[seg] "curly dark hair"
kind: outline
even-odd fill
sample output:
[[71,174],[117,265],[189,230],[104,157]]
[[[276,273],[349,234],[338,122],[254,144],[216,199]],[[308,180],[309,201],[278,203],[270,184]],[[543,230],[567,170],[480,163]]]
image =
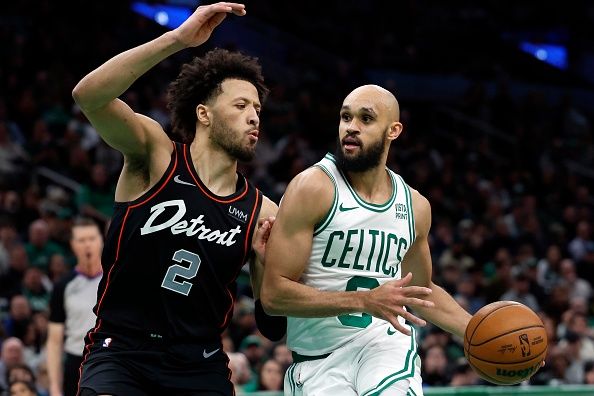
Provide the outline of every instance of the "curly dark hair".
[[195,109],[198,104],[204,103],[222,92],[221,83],[226,79],[233,78],[247,81],[253,84],[257,89],[260,101],[263,103],[269,91],[265,85],[258,59],[238,52],[231,52],[224,49],[217,48],[208,52],[202,57],[195,57],[191,62],[184,64],[176,80],[169,85],[168,92],[168,108],[171,112],[172,130],[173,138],[183,143],[190,143],[194,140],[197,118]]

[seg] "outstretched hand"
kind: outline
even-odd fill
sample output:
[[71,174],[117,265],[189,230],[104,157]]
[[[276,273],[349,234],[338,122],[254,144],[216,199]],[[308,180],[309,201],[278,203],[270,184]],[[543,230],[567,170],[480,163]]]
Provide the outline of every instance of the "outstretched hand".
[[397,330],[407,335],[411,335],[410,330],[403,326],[398,320],[398,315],[412,323],[423,326],[427,323],[406,310],[404,306],[429,308],[434,307],[434,303],[425,299],[433,292],[429,288],[418,286],[406,286],[412,281],[412,274],[408,273],[404,278],[388,282],[376,288],[369,291],[369,295],[367,301],[367,308],[366,312],[389,322]]
[[246,15],[245,5],[241,4],[225,2],[220,2],[211,5],[199,6],[196,10],[184,23],[174,30],[178,41],[182,43],[187,47],[195,47],[201,45],[209,38],[213,31],[225,18],[228,13],[232,13],[239,16]]
[[275,220],[275,217],[271,216],[269,217],[265,217],[258,220],[257,227],[253,241],[252,247],[258,259],[263,263],[264,259],[266,244],[270,235],[270,232]]

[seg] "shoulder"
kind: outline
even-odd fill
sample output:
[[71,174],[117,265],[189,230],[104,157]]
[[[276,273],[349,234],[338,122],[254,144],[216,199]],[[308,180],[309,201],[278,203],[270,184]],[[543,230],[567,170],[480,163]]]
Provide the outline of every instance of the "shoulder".
[[300,194],[305,198],[315,198],[318,193],[322,195],[319,197],[329,196],[333,196],[334,192],[334,183],[328,174],[318,166],[313,166],[298,174],[289,184],[287,188],[287,192],[291,191]]
[[429,200],[419,192],[411,187],[410,189],[412,198],[412,202],[415,224],[415,230],[417,235],[428,235],[431,224],[431,208]]
[[305,223],[315,224],[325,217],[326,213],[331,209],[335,196],[335,186],[329,175],[324,172],[321,168],[314,166],[305,170],[293,178],[289,184],[282,199],[279,212],[284,213],[288,212],[293,214]]

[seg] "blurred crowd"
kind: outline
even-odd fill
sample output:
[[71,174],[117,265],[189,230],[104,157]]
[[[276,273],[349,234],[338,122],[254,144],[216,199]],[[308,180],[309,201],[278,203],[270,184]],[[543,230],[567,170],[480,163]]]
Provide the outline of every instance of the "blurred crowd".
[[[391,147],[389,166],[429,199],[433,213],[431,243],[435,280],[472,313],[496,300],[518,300],[538,313],[546,327],[549,343],[546,366],[530,379],[530,384],[594,384],[594,197],[592,177],[594,162],[593,126],[594,109],[576,106],[569,95],[556,102],[539,90],[520,97],[512,96],[505,70],[498,78],[496,92],[488,92],[482,80],[476,78],[455,103],[408,101],[398,95],[398,86],[391,87],[401,103],[401,119],[406,131]],[[111,215],[115,182],[122,165],[122,155],[105,145],[71,100],[70,92],[78,79],[114,54],[152,38],[163,32],[159,26],[132,13],[119,1],[110,12],[95,4],[86,13],[109,19],[109,30],[79,13],[68,24],[60,23],[61,4],[52,9],[49,1],[11,3],[0,25],[0,144],[0,389],[17,379],[36,384],[38,394],[47,395],[47,368],[45,360],[49,297],[53,284],[71,269],[74,260],[67,241],[73,218],[80,213],[93,218],[105,229]],[[263,127],[256,160],[241,168],[262,191],[278,203],[289,180],[334,149],[341,99],[365,79],[364,69],[345,60],[317,69],[296,47],[285,67],[294,71],[295,80],[267,79],[272,91],[262,114]],[[238,297],[233,320],[223,340],[238,391],[279,390],[292,356],[283,342],[271,343],[259,334],[255,325],[253,301],[246,268],[238,280]],[[420,330],[420,348],[425,386],[460,386],[486,383],[479,379],[465,361],[461,341],[430,325]],[[136,111],[154,118],[167,129],[169,124],[164,93],[168,82],[175,77],[180,63],[207,50],[207,46],[172,58],[138,81],[122,98]],[[456,119],[445,114],[444,106],[460,115]],[[381,63],[381,54],[372,60]]]

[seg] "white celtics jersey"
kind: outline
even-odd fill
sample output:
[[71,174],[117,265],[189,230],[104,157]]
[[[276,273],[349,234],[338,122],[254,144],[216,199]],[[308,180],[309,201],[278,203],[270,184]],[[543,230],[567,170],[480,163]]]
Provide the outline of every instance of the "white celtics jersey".
[[[415,235],[411,193],[409,188],[400,176],[386,168],[392,183],[392,194],[384,204],[374,204],[364,201],[347,181],[346,177],[336,166],[335,158],[328,153],[316,166],[323,170],[333,182],[335,191],[333,204],[325,218],[315,227],[311,254],[308,264],[299,282],[320,290],[331,291],[353,291],[365,289],[372,289],[388,281],[401,278],[401,262],[414,240]],[[309,356],[325,354],[348,342],[361,332],[387,322],[365,313],[353,313],[336,317],[318,318],[288,318],[287,343],[290,349],[300,354]]]

